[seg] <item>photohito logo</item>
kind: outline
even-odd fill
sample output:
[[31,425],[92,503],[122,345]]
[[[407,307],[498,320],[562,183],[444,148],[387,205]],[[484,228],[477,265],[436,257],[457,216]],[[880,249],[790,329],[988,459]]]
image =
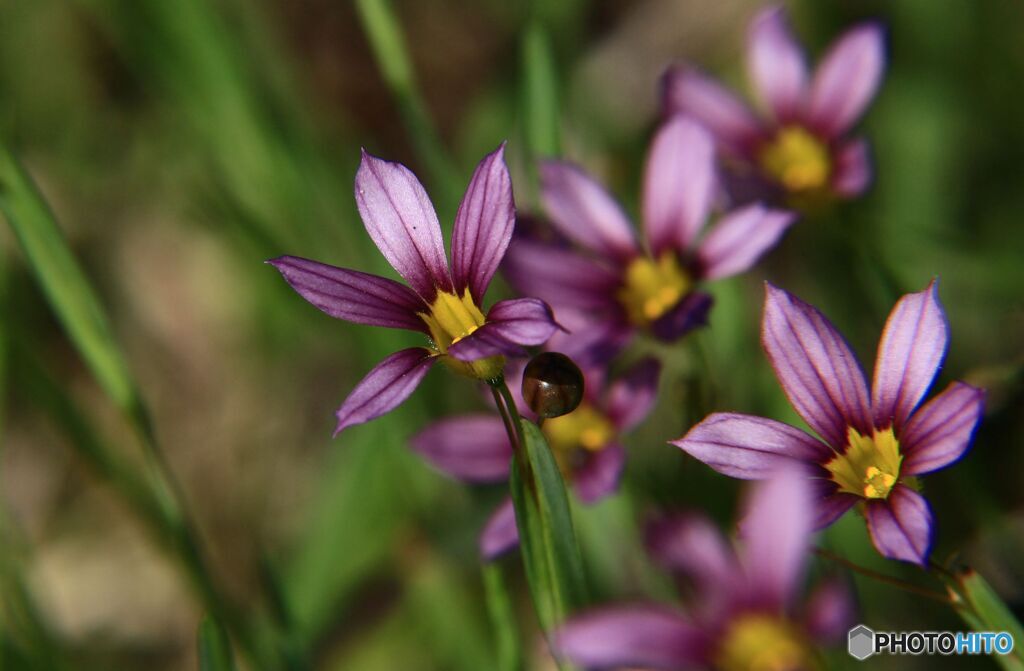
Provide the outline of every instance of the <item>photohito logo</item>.
[[912,655],[932,654],[951,655],[1007,655],[1014,649],[1014,640],[1012,635],[1007,632],[877,632],[861,623],[848,631],[848,653],[856,659],[862,661],[875,654]]

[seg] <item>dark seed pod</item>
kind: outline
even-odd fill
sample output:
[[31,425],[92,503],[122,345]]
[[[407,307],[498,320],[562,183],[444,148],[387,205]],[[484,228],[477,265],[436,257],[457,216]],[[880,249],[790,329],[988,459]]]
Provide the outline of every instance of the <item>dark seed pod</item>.
[[541,418],[552,418],[567,414],[576,409],[582,400],[584,385],[583,375],[577,365],[568,357],[563,354],[554,352],[544,352],[531,359],[524,372],[521,390],[523,398],[529,407]]

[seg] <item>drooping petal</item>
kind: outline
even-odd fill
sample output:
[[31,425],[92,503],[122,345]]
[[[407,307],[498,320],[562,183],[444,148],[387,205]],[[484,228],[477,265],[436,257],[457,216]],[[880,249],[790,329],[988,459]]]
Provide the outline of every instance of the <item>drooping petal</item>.
[[606,669],[625,667],[638,667],[676,671],[703,666],[707,643],[701,631],[677,613],[664,607],[652,604],[639,604],[595,611],[573,618],[557,631],[553,645],[557,654],[579,667]]
[[560,328],[549,307],[542,301],[533,297],[500,301],[493,306],[487,315],[485,324],[449,347],[448,354],[459,360],[468,361],[504,354],[515,356],[522,354],[522,346],[542,345]]
[[392,266],[427,303],[432,302],[438,289],[451,292],[452,286],[437,216],[427,194],[413,173],[400,164],[376,158],[363,151],[362,158],[355,180],[355,197],[358,209],[367,231],[381,252]]
[[479,541],[479,549],[482,557],[486,560],[492,560],[519,545],[519,539],[514,508],[512,499],[508,498],[498,507],[489,519],[482,532]]
[[887,499],[873,499],[867,501],[865,512],[869,530],[875,547],[885,557],[916,563],[922,566],[926,564],[932,540],[933,519],[929,504],[921,495],[903,484],[899,484],[890,493]]
[[961,458],[968,449],[983,412],[985,395],[984,390],[959,382],[953,382],[947,388],[916,411],[907,422],[900,438],[901,448],[905,456],[900,471],[907,475],[923,475],[951,465]]
[[689,66],[673,66],[665,74],[662,82],[663,108],[666,115],[683,114],[693,117],[710,131],[721,148],[734,155],[744,156],[762,134],[761,126],[748,107],[727,90]]
[[423,301],[409,288],[392,280],[366,273],[341,268],[298,257],[282,256],[267,262],[279,270],[289,285],[307,301],[330,316],[355,323],[428,332],[426,326],[416,313],[425,309]]
[[710,294],[700,291],[691,291],[677,305],[651,325],[651,330],[654,335],[663,341],[670,342],[677,340],[693,329],[706,325],[709,312],[713,303],[713,298]]
[[653,139],[645,168],[642,203],[644,228],[653,254],[656,258],[667,250],[687,251],[708,219],[712,198],[716,189],[713,139],[706,130],[693,120],[681,115],[674,115],[660,128]]
[[766,282],[766,298],[762,326],[762,342],[782,387],[794,408],[811,427],[833,447],[840,448],[846,445],[847,427],[854,427],[863,435],[869,432],[871,427],[867,388],[862,370],[848,344],[827,318],[815,308],[785,291]]
[[504,142],[496,151],[486,156],[476,168],[457,213],[452,236],[452,277],[459,296],[468,287],[474,300],[479,304],[510,243],[515,221],[515,212],[511,180],[504,158]]
[[818,644],[836,644],[845,637],[850,627],[854,623],[855,607],[851,591],[846,584],[837,579],[832,579],[824,582],[814,589],[808,600],[804,617],[806,630]]
[[809,115],[812,124],[829,138],[839,135],[855,123],[876,93],[884,72],[885,58],[883,31],[878,24],[864,24],[847,31],[830,49],[817,68],[811,85]]
[[716,279],[730,276],[746,271],[768,251],[773,248],[797,216],[792,212],[768,209],[757,203],[733,211],[716,224],[700,244],[697,253],[703,279]]
[[494,482],[507,480],[512,450],[506,431],[500,418],[492,414],[479,414],[451,418],[434,422],[411,439],[411,447],[438,469],[458,479],[473,482]]
[[812,491],[813,513],[812,528],[816,530],[825,528],[835,522],[852,507],[861,500],[859,496],[839,491],[834,481],[823,479],[824,476],[810,479]]
[[752,23],[748,33],[748,73],[762,101],[778,121],[785,122],[791,120],[800,112],[805,102],[808,75],[805,56],[801,47],[792,37],[784,9],[780,7],[769,7],[759,13]]
[[871,159],[867,140],[860,138],[839,146],[835,153],[831,188],[834,193],[845,198],[850,198],[858,196],[864,192],[871,183],[872,173]]
[[552,222],[566,236],[582,246],[608,258],[615,259],[626,259],[634,255],[637,249],[635,237],[628,219],[619,205],[603,187],[581,169],[567,162],[550,160],[541,162],[539,167],[542,202]]
[[618,487],[620,479],[626,460],[625,448],[619,443],[609,443],[599,450],[588,454],[586,459],[573,473],[573,483],[575,491],[581,501],[587,504],[592,504],[613,493]]
[[929,388],[945,355],[948,344],[948,327],[945,315],[937,293],[937,282],[933,280],[924,291],[903,296],[895,305],[889,316],[880,340],[874,375],[872,399],[875,426],[880,428],[892,425],[900,429]]
[[718,528],[705,516],[692,514],[677,515],[657,520],[648,526],[646,533],[647,545],[652,556],[661,566],[690,581],[703,600],[721,601],[743,585],[735,555]]
[[763,479],[783,468],[804,463],[818,463],[826,460],[832,455],[827,446],[800,430],[786,424],[765,418],[735,413],[713,413],[691,429],[684,437],[670,442],[720,473],[740,479]]
[[367,422],[392,410],[404,401],[417,387],[436,359],[430,350],[420,347],[415,347],[402,350],[391,355],[371,370],[353,390],[336,412],[337,424],[334,437],[347,427]]
[[806,475],[803,471],[789,468],[780,470],[765,481],[756,485],[752,491],[741,527],[747,543],[743,557],[750,588],[762,605],[772,609],[788,607],[791,603],[804,569],[809,548],[812,525],[811,493]]
[[558,309],[564,306],[588,310],[608,310],[615,305],[615,292],[621,282],[620,274],[603,265],[574,251],[550,245],[522,240],[515,240],[510,247],[502,267],[505,276],[513,287],[522,295],[539,297]]
[[611,383],[608,389],[605,404],[606,414],[621,433],[628,432],[642,422],[650,412],[656,401],[660,368],[660,364],[656,359],[647,358],[635,365],[623,376]]

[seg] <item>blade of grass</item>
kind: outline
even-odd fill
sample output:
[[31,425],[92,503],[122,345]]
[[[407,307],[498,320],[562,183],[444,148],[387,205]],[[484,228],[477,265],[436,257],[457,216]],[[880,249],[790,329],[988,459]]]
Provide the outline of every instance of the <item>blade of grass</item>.
[[558,156],[561,152],[560,131],[560,114],[557,73],[549,35],[545,27],[538,21],[531,21],[522,34],[521,53],[523,77],[522,110],[525,135],[530,155],[534,158]]
[[516,620],[514,608],[500,561],[483,563],[482,570],[486,604],[494,633],[495,653],[495,660],[494,668],[498,671],[519,671],[523,670],[522,643]]
[[235,671],[235,666],[230,644],[226,634],[220,624],[207,614],[201,621],[198,630],[197,642],[200,671]]

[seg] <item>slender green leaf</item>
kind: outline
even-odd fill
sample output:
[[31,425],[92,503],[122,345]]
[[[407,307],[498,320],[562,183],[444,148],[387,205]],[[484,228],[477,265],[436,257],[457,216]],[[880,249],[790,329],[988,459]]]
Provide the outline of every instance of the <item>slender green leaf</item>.
[[483,563],[482,568],[486,602],[495,636],[495,651],[496,663],[493,667],[499,671],[519,671],[523,668],[522,643],[516,621],[515,611],[503,573],[501,564],[497,562]]
[[994,655],[993,657],[1006,671],[1024,671],[1024,657],[1017,646],[1024,644],[1024,628],[1003,601],[980,574],[969,568],[946,580],[947,586],[953,597],[961,606],[958,611],[964,621],[975,631],[1009,632],[1015,642],[1014,650],[1009,655]]
[[205,616],[200,623],[198,634],[198,645],[199,667],[200,671],[234,671],[235,667],[229,639],[221,626],[210,616]]
[[522,64],[524,80],[523,105],[524,130],[530,153],[533,157],[554,156],[560,155],[560,115],[557,74],[549,36],[545,28],[538,22],[531,22],[522,35]]
[[67,332],[102,387],[118,406],[136,417],[140,411],[138,394],[100,303],[69,248],[52,213],[30,177],[6,147],[0,147],[0,207],[14,232],[44,293]]

